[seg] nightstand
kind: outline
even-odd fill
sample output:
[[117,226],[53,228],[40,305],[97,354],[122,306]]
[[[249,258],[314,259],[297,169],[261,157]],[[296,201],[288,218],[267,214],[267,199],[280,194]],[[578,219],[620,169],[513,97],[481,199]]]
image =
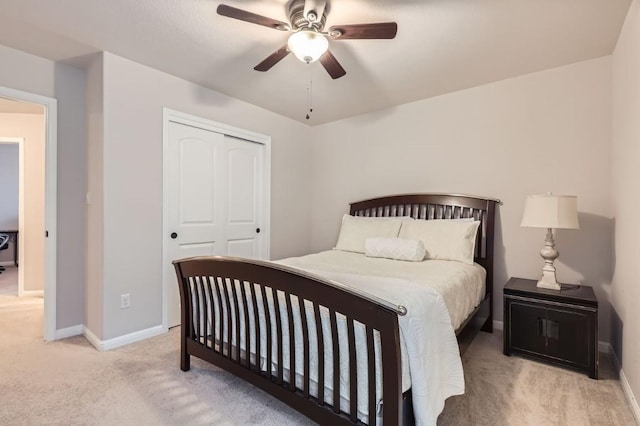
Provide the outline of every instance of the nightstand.
[[562,289],[558,291],[539,288],[535,285],[538,281],[520,278],[511,278],[504,287],[504,355],[518,354],[585,372],[593,379],[597,379],[599,359],[598,350],[598,302],[592,288],[587,286],[562,284]]

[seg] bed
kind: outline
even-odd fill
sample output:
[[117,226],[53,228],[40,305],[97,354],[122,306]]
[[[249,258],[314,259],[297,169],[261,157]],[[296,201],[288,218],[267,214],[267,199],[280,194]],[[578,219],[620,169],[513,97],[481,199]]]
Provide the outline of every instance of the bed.
[[[394,224],[401,221],[399,230],[439,223],[456,229],[469,228],[464,222],[476,224],[471,247],[471,261],[464,271],[481,271],[482,279],[475,301],[469,302],[465,312],[453,314],[452,302],[432,289],[426,289],[414,276],[377,268],[381,265],[411,264],[350,251],[334,250],[305,257],[272,262],[216,256],[174,260],[181,296],[181,343],[180,366],[183,371],[190,370],[190,357],[195,356],[227,370],[261,388],[321,424],[416,424],[434,424],[447,396],[458,393],[462,377],[459,354],[463,352],[479,329],[492,332],[492,302],[494,213],[498,200],[465,195],[445,194],[406,194],[378,198],[352,203],[348,217],[344,218],[337,249],[340,244],[346,220]],[[452,365],[454,384],[431,403],[424,390],[437,394],[441,388],[424,386],[423,376],[429,378],[444,368],[443,364]],[[421,354],[435,349],[438,356],[431,371]],[[445,267],[456,262],[434,258],[419,264]],[[429,316],[441,325],[432,329],[414,315]],[[433,304],[427,309],[421,307],[424,299]],[[410,269],[425,268],[412,263]],[[376,241],[366,238],[367,245]],[[451,340],[456,347],[450,350]]]

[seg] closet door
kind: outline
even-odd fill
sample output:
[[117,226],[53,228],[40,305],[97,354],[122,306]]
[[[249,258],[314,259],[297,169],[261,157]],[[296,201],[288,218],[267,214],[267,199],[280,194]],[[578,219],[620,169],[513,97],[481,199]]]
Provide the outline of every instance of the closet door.
[[264,208],[265,204],[264,195],[261,190],[261,181],[264,177],[264,145],[229,136],[225,136],[226,174],[227,198],[225,220],[225,239],[226,247],[224,251],[225,255],[249,258],[265,258],[262,248],[260,236],[265,234],[261,228],[264,222]]
[[[195,256],[222,255],[255,258],[264,258],[263,230],[266,204],[264,190],[264,145],[212,131],[170,121],[168,131],[168,147],[165,176],[167,212],[168,216],[164,239],[169,260]],[[165,277],[171,277],[166,284],[168,327],[180,324],[179,292],[172,264],[168,262]]]

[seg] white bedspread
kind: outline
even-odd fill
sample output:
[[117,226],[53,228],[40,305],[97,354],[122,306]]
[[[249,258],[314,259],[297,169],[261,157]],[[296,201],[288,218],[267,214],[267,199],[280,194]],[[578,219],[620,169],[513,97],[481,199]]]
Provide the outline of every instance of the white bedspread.
[[433,260],[418,262],[411,262],[369,257],[362,254],[337,250],[329,250],[305,256],[284,259],[276,262],[306,270],[313,270],[317,272],[332,272],[398,278],[422,284],[435,290],[442,296],[447,307],[453,328],[457,329],[484,297],[486,272],[482,267],[476,264],[471,265],[453,261]]
[[[285,259],[276,263],[296,267],[320,275],[407,308],[409,314],[399,317],[403,368],[403,391],[411,387],[417,425],[435,425],[447,397],[464,393],[464,377],[449,304],[455,309],[459,306],[472,305],[470,310],[458,322],[462,321],[482,297],[477,295],[483,292],[484,271],[480,266],[444,261],[404,262],[375,258],[368,258],[362,254],[337,251],[329,251],[296,258]],[[448,289],[453,281],[455,286],[472,286],[472,295],[458,296]],[[479,273],[481,277],[479,293],[473,286]],[[441,293],[448,294],[449,305]],[[366,388],[358,394],[365,395]]]

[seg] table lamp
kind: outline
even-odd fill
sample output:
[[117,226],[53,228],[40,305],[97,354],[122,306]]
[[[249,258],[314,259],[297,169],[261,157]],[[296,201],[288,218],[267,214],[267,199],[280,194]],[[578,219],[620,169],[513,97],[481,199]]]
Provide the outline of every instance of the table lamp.
[[554,266],[554,260],[558,258],[559,254],[555,247],[553,235],[553,229],[579,229],[577,210],[577,196],[555,195],[550,194],[531,195],[526,198],[521,227],[547,228],[547,232],[545,242],[545,246],[540,250],[540,254],[544,261],[542,277],[537,283],[537,287],[556,290],[560,290],[561,287],[556,280],[556,270]]

